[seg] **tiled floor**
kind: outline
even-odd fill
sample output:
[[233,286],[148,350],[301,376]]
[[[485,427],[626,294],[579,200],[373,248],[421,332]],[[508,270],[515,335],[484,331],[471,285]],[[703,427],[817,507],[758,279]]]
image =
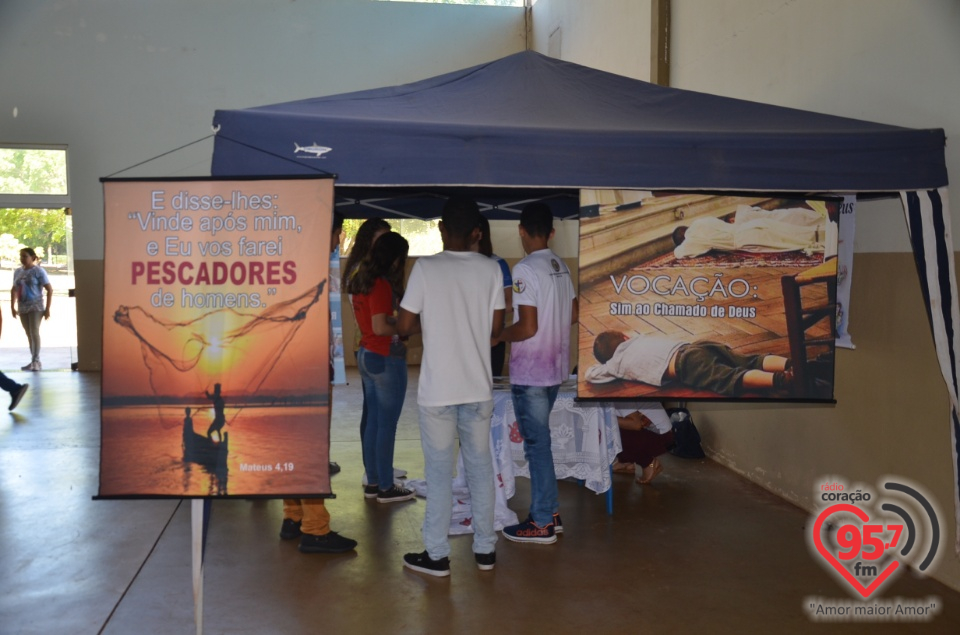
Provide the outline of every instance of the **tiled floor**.
[[[77,362],[77,352],[76,347],[56,346],[58,347],[42,347],[41,352],[41,362],[44,371],[70,371],[73,363]],[[0,372],[8,373],[19,372],[22,366],[30,362],[31,357],[28,346],[21,347],[0,347]]]
[[[883,593],[884,597],[939,598],[940,614],[933,622],[917,624],[854,623],[814,624],[804,614],[805,597],[848,599],[848,595],[809,554],[804,537],[807,514],[709,461],[687,461],[666,456],[666,469],[652,486],[640,487],[624,474],[615,477],[615,516],[606,515],[604,498],[567,481],[559,484],[565,533],[555,546],[521,545],[500,540],[496,570],[482,573],[474,566],[468,537],[452,538],[452,577],[437,580],[402,569],[402,553],[421,550],[422,501],[383,506],[362,498],[358,424],[360,405],[357,375],[350,373],[351,385],[336,388],[332,432],[333,456],[344,468],[333,480],[338,499],[329,502],[334,529],[359,541],[357,552],[338,556],[300,554],[294,541],[279,541],[280,501],[221,500],[213,502],[205,570],[203,624],[205,633],[307,634],[318,633],[774,633],[960,632],[960,595],[934,581],[905,574]],[[99,374],[62,372],[14,373],[10,376],[31,382],[30,391],[14,413],[0,418],[0,633],[130,634],[195,632],[191,572],[190,503],[173,500],[96,501],[99,452]],[[417,477],[423,473],[415,409],[416,371],[412,369],[409,393],[398,434],[396,463]],[[528,482],[521,478],[511,506],[523,514],[529,502]]]

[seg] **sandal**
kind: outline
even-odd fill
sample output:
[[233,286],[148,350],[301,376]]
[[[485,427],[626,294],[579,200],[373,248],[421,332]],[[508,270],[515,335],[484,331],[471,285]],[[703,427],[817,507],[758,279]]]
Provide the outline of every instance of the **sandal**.
[[643,468],[642,471],[641,476],[636,479],[636,482],[641,485],[650,484],[655,477],[661,472],[663,471],[663,467],[657,458],[654,458],[652,462],[648,466]]
[[621,463],[616,460],[612,463],[611,468],[614,473],[629,473],[631,474],[635,473],[635,463]]

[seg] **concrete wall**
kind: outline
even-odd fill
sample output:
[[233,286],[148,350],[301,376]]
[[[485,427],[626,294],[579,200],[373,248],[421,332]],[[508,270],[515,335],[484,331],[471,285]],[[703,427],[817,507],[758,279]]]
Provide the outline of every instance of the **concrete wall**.
[[[77,285],[79,360],[82,371],[100,368],[103,231],[102,191],[98,179],[211,134],[213,110],[246,107],[409,82],[491,60],[525,49],[524,9],[345,0],[293,3],[288,0],[170,0],[146,3],[116,0],[3,0],[0,9],[0,143],[36,143],[67,144],[73,212]],[[211,139],[118,176],[172,176],[209,174]]]
[[[960,93],[960,75],[955,68],[960,56],[960,4],[952,0],[917,0],[907,3],[890,0],[805,0],[801,2],[772,3],[766,0],[722,0],[707,3],[694,0],[673,0],[672,86],[907,127],[945,129],[948,139],[946,157],[949,176],[960,175],[960,147],[950,139],[960,133],[960,113],[955,106]],[[910,251],[899,201],[893,200],[862,207],[857,223],[856,251],[862,252]],[[953,208],[953,224],[960,227],[960,203]],[[952,190],[953,200],[960,202],[960,193],[955,184]]]
[[[960,565],[952,545],[956,534],[954,480],[946,392],[940,375],[898,200],[859,204],[850,327],[857,350],[837,353],[836,406],[691,404],[709,455],[802,508],[813,509],[813,489],[821,476],[834,475],[874,486],[881,475],[903,475],[925,486],[940,503],[946,547],[932,576],[960,590]],[[671,86],[909,127],[945,129],[948,138],[947,161],[950,176],[960,175],[960,148],[949,140],[960,135],[960,75],[955,71],[960,52],[960,4],[952,0],[926,0],[904,3],[893,0],[806,0],[802,2],[772,2],[768,0],[672,0]],[[604,0],[592,20],[577,20],[572,0],[539,0],[534,7],[534,49],[546,53],[549,33],[555,22],[563,22],[562,59],[584,64],[596,63],[595,43],[603,43],[605,59],[622,55],[620,73],[643,80],[649,73],[631,70],[637,57],[637,38],[625,36],[622,23],[632,17],[627,3]],[[960,191],[953,187],[953,225],[960,228]]]
[[[531,33],[533,49],[544,54],[609,72],[650,81],[650,0],[593,0],[586,2],[579,0],[538,0],[534,7]],[[551,50],[551,35],[555,49],[559,40],[559,54]]]

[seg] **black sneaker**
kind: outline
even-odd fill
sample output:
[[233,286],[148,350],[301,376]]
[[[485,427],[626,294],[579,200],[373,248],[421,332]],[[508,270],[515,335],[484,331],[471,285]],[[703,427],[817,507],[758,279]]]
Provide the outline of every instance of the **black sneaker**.
[[358,543],[354,540],[341,536],[336,532],[332,531],[324,535],[302,534],[299,546],[299,550],[304,553],[344,553],[355,549]]
[[389,490],[379,490],[376,497],[377,503],[387,503],[400,502],[410,500],[416,496],[415,492],[393,485]]
[[509,540],[517,542],[528,542],[542,544],[551,544],[557,541],[553,523],[542,526],[537,525],[530,516],[523,522],[512,526],[504,527],[502,531],[503,536]]
[[332,476],[337,474],[341,471],[341,467],[335,462],[329,461],[329,475]]
[[11,396],[11,402],[8,408],[9,411],[12,411],[19,403],[27,391],[28,387],[28,384],[21,384],[18,388],[10,392]]
[[554,533],[558,535],[563,533],[562,520],[559,513],[554,513],[553,515]]
[[291,540],[301,536],[301,521],[295,521],[284,518],[279,535],[282,540]]
[[490,570],[494,569],[496,558],[495,552],[485,554],[477,553],[474,554],[477,565],[480,570]]
[[403,558],[405,567],[415,571],[438,577],[445,577],[450,575],[449,558],[445,557],[438,560],[432,560],[429,556],[427,551],[420,553],[408,553]]
[[365,485],[364,488],[364,498],[370,499],[371,498],[376,498],[379,492],[378,485]]

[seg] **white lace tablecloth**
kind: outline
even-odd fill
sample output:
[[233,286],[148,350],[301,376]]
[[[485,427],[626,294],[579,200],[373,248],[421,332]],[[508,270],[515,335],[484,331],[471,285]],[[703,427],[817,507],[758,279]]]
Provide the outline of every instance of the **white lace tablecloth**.
[[[577,403],[573,400],[576,394],[574,390],[560,390],[550,416],[551,446],[557,479],[572,478],[584,481],[587,488],[598,493],[606,492],[611,486],[610,467],[622,447],[614,408],[605,403]],[[495,390],[491,430],[499,476],[508,499],[515,493],[514,476],[529,477],[529,469],[524,455],[522,438],[517,424],[510,391]],[[498,440],[505,447],[497,447]]]
[[[607,492],[611,486],[610,466],[622,448],[615,410],[609,403],[580,404],[574,403],[575,389],[562,388],[554,405],[550,419],[553,458],[557,479],[574,478],[584,481],[587,488],[598,493]],[[519,522],[517,515],[507,506],[507,500],[515,495],[515,476],[529,477],[529,469],[523,453],[523,443],[514,414],[511,394],[508,388],[495,390],[490,439],[496,484],[495,525],[496,530]],[[453,506],[450,531],[451,535],[472,533],[472,517],[469,492],[463,467],[462,456],[458,456],[457,472],[453,482]],[[426,482],[421,479],[408,481],[406,485],[423,498],[427,493]]]

